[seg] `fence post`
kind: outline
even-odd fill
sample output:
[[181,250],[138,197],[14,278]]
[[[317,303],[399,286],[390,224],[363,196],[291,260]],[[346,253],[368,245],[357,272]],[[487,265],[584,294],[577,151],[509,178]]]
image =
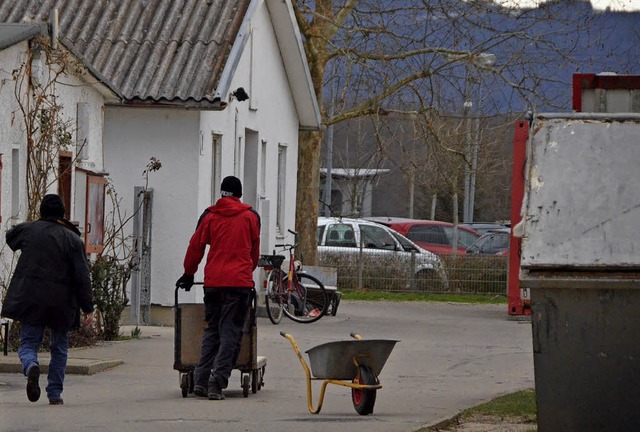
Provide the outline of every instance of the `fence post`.
[[415,250],[411,250],[410,268],[409,275],[410,279],[409,284],[411,293],[415,291],[416,278],[415,275],[415,269],[416,255]]
[[364,269],[363,250],[363,241],[362,236],[361,234],[359,245],[359,250],[358,271],[358,283],[357,285],[359,290],[363,290],[363,273]]

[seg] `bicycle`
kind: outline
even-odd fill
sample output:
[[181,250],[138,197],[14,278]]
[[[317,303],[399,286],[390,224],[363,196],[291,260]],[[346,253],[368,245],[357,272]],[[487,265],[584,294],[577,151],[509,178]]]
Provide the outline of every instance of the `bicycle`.
[[328,297],[324,285],[315,277],[306,273],[302,269],[302,263],[294,259],[294,251],[297,245],[298,234],[294,231],[288,230],[294,237],[294,244],[275,244],[276,248],[289,251],[289,268],[287,273],[281,268],[286,256],[276,254],[274,249],[273,255],[261,255],[262,267],[269,271],[266,281],[265,301],[267,314],[271,322],[276,325],[280,323],[283,314],[295,322],[302,323],[311,323],[317,321],[325,315],[329,306]]

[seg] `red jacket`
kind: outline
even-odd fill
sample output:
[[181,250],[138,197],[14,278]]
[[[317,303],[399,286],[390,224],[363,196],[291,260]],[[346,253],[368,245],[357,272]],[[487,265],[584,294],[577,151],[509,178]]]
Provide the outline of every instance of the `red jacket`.
[[214,205],[207,208],[200,218],[195,232],[190,240],[184,261],[185,273],[190,275],[195,274],[202,259],[207,245],[209,249],[204,270],[204,287],[240,287],[253,288],[253,270],[257,267],[259,255],[260,241],[260,218],[250,205],[244,204],[237,197],[222,197]]

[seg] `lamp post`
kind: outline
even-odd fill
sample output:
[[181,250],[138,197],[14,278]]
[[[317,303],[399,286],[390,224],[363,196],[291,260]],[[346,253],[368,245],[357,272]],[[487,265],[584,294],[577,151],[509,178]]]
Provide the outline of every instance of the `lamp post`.
[[[465,167],[465,182],[463,212],[463,223],[469,223],[473,222],[474,211],[475,189],[477,161],[480,133],[479,135],[480,127],[479,117],[476,117],[475,126],[475,135],[472,140],[471,121],[471,113],[473,106],[471,99],[471,80],[467,69],[465,88],[465,96],[464,109],[467,129],[466,134],[466,149],[465,156],[467,161],[471,160],[471,166],[467,163]],[[475,64],[486,67],[492,66],[496,60],[495,54],[489,53],[480,53],[475,59]],[[481,81],[478,79],[478,106],[482,102],[481,93]],[[480,109],[477,109],[478,114]]]

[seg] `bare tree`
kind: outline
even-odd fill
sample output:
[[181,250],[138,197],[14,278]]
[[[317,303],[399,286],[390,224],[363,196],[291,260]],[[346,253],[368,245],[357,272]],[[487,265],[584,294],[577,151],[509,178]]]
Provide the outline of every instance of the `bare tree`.
[[[541,101],[551,105],[568,94],[569,88],[563,93],[555,89],[547,94],[544,82],[560,81],[553,75],[535,75],[540,66],[560,61],[567,62],[575,44],[579,19],[585,20],[575,13],[576,8],[589,3],[581,0],[551,2],[541,9],[521,9],[503,7],[486,0],[459,1],[445,0],[297,0],[294,4],[295,14],[303,36],[314,89],[320,103],[325,127],[353,119],[365,117],[380,118],[391,113],[409,113],[417,115],[434,110],[453,113],[460,111],[470,77],[487,76],[500,84],[501,98],[511,109],[523,111]],[[316,218],[318,214],[319,179],[322,132],[302,132],[300,138],[296,230],[300,233],[302,251],[310,264],[316,260]],[[340,77],[340,97],[330,117],[323,103],[323,89],[327,88]],[[487,63],[487,54],[499,49],[504,57]],[[444,140],[436,139],[441,148],[448,148]]]

